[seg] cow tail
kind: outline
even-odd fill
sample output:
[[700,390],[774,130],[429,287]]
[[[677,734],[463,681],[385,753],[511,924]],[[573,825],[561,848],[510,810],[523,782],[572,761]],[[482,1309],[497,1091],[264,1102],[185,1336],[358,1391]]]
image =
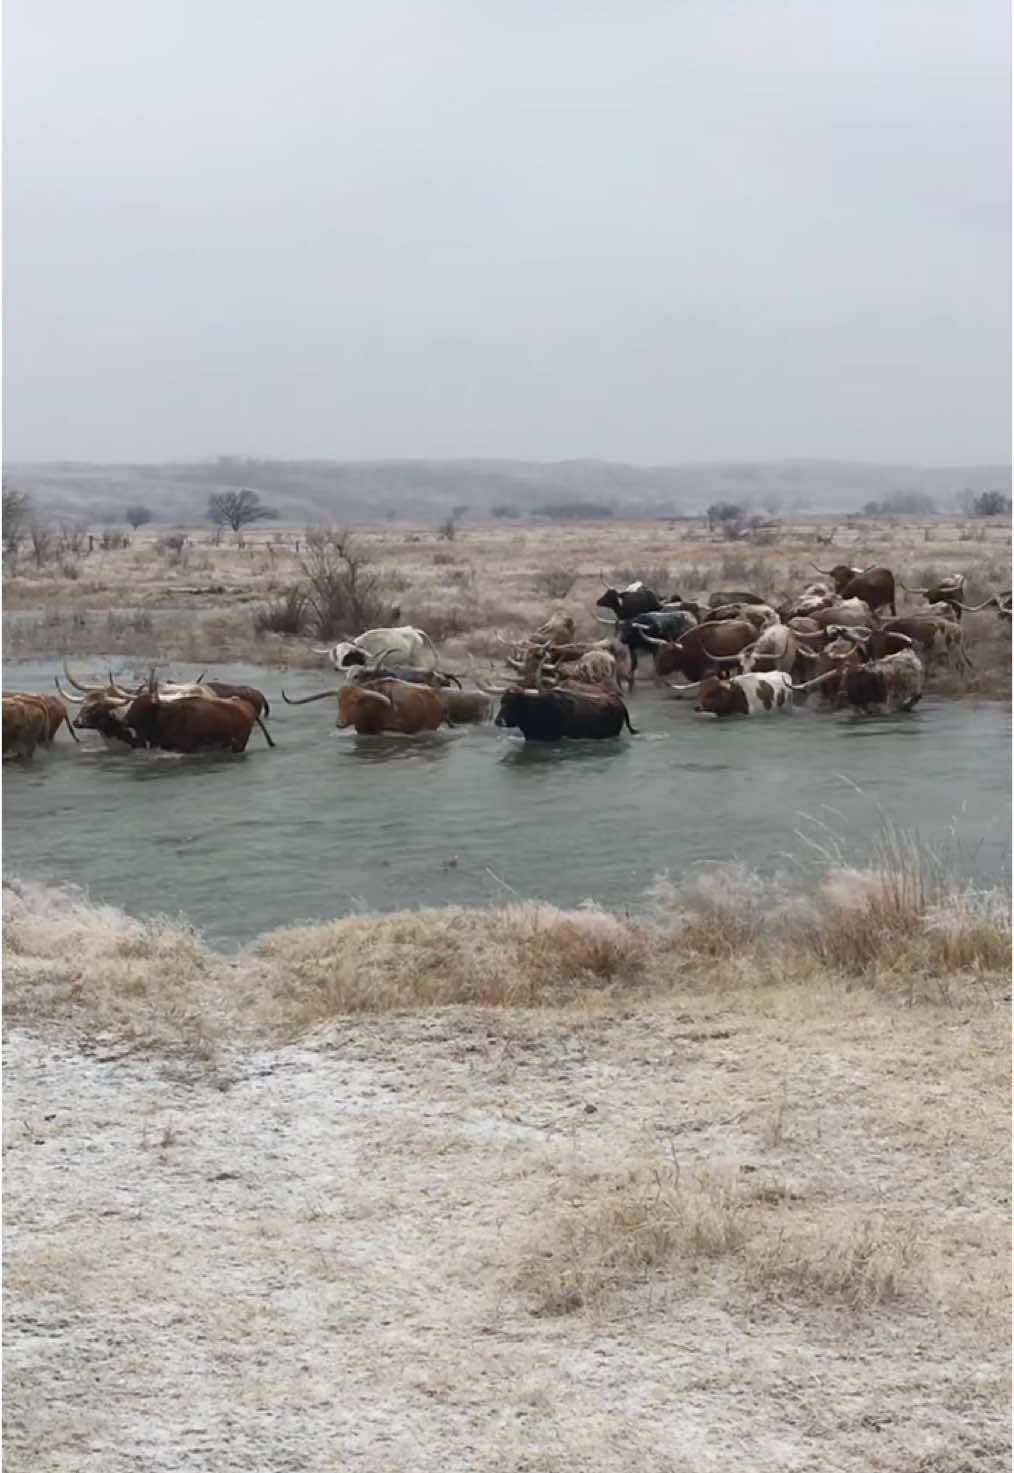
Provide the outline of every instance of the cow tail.
[[269,747],[274,748],[276,745],[260,718],[259,716],[255,716],[256,723],[260,728],[265,737]]
[[639,734],[638,729],[635,729],[630,722],[629,713],[625,703],[621,703],[623,707],[624,722],[631,734]]
[[265,696],[263,699],[263,715],[266,717],[270,717],[270,704]]

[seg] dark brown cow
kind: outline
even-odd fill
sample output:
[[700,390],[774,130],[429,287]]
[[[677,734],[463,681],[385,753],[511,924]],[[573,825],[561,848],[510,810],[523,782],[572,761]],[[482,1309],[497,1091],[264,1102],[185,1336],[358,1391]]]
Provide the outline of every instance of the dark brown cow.
[[348,685],[312,696],[298,699],[289,698],[282,690],[283,701],[291,705],[303,704],[337,695],[337,713],[336,726],[341,729],[354,726],[357,733],[373,735],[388,732],[413,734],[423,730],[434,730],[444,722],[445,714],[440,692],[425,686],[389,679],[372,683],[368,686]]
[[843,598],[860,598],[875,612],[884,607],[888,607],[892,615],[896,614],[895,597],[895,580],[892,571],[885,567],[873,567],[863,570],[840,564],[829,570],[816,569],[820,573],[833,579],[836,593]]
[[136,733],[135,745],[188,754],[204,751],[223,750],[239,753],[244,751],[255,723],[259,726],[270,746],[275,746],[252,705],[236,697],[184,696],[165,701],[159,700],[157,687],[135,698],[123,715],[123,722]]
[[654,647],[655,672],[659,678],[672,674],[683,674],[689,682],[698,681],[715,669],[716,665],[731,663],[757,640],[757,632],[752,623],[745,620],[733,620],[719,623],[699,625],[689,630],[678,640],[667,641],[645,636]]
[[270,717],[270,707],[267,699],[259,689],[250,686],[212,680],[201,682],[209,689],[221,698],[238,698],[253,708],[257,716]]
[[466,724],[480,724],[492,719],[493,713],[493,699],[491,695],[483,691],[441,689],[437,694],[443,708],[446,722],[450,726]]

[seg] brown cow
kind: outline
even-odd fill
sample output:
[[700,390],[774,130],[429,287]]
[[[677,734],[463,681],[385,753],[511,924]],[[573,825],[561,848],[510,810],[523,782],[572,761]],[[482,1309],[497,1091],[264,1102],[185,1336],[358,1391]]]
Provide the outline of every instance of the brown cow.
[[134,699],[122,718],[124,723],[136,733],[136,745],[189,754],[212,750],[225,750],[237,753],[244,751],[255,723],[260,727],[269,745],[275,745],[252,705],[236,697],[184,696],[162,701],[156,687]]
[[51,696],[39,693],[12,691],[5,693],[10,697],[16,697],[23,700],[32,701],[42,706],[46,719],[46,729],[42,740],[44,745],[50,746],[60,726],[65,723],[74,741],[79,741],[72,727],[66,705],[58,696]]
[[492,719],[493,711],[493,700],[491,695],[483,691],[441,689],[437,693],[444,711],[445,720],[449,726],[468,724],[480,724]]
[[895,596],[895,580],[890,568],[876,566],[865,569],[859,569],[840,564],[829,570],[817,569],[822,575],[832,577],[836,593],[842,598],[860,598],[875,612],[884,607],[889,607],[891,614],[896,615]]
[[960,668],[971,668],[972,663],[964,647],[962,627],[959,621],[941,617],[916,616],[895,618],[884,622],[884,631],[901,633],[907,636],[922,653],[928,665],[932,662],[949,663]]
[[645,640],[654,647],[655,672],[659,678],[672,674],[682,674],[691,682],[698,681],[711,672],[716,665],[736,663],[741,655],[757,641],[757,630],[747,620],[733,620],[696,626],[674,641],[668,641],[645,635]]
[[619,685],[616,661],[610,651],[602,648],[592,648],[575,661],[558,663],[554,665],[547,664],[543,667],[546,674],[561,680],[585,685],[600,686],[619,693]]
[[15,756],[23,761],[30,761],[38,745],[46,740],[48,721],[44,708],[34,699],[5,695],[2,699],[2,753],[4,757]]
[[910,711],[921,698],[925,677],[923,665],[916,654],[910,649],[846,670],[842,682],[842,692],[849,704],[871,714],[888,714],[900,711]]
[[434,730],[444,722],[445,715],[440,692],[425,686],[389,679],[372,683],[368,686],[345,685],[337,689],[301,699],[291,699],[282,691],[283,700],[290,705],[303,704],[337,695],[337,713],[336,726],[340,729],[354,726],[357,733],[374,735],[385,732],[416,733],[422,730]]

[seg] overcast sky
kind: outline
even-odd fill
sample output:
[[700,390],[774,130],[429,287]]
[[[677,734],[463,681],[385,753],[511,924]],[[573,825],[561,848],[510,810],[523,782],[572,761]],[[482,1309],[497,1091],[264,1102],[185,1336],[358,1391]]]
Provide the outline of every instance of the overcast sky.
[[598,457],[639,462],[802,456],[950,463],[1007,460],[1010,416],[1010,42],[1006,0],[285,0],[7,0],[4,6],[6,458],[152,460],[230,453],[288,457]]

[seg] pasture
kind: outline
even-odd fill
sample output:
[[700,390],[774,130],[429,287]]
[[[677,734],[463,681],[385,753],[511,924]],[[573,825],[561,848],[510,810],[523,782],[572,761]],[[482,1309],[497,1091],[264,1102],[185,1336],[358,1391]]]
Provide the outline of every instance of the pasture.
[[[5,878],[5,1460],[11,1470],[365,1469],[527,1473],[702,1473],[722,1469],[991,1473],[1009,1464],[1010,1109],[1009,712],[1010,627],[992,611],[964,615],[972,670],[936,670],[916,711],[882,719],[835,713],[713,724],[643,681],[631,702],[645,735],[519,758],[520,742],[491,729],[383,739],[335,735],[332,706],[275,707],[276,692],[333,685],[312,630],[277,630],[306,556],[305,529],[270,524],[215,542],[206,529],[145,528],[130,544],[5,579],[6,675],[43,689],[61,657],[193,675],[206,663],[266,687],[278,749],[224,759],[71,748],[66,731],[28,767],[5,766],[5,836],[19,866]],[[753,543],[727,543],[699,522],[459,526],[452,538],[395,523],[355,529],[382,605],[431,633],[448,667],[503,679],[505,647],[562,603],[591,637],[601,583],[641,579],[689,597],[721,586],[790,592],[836,561],[889,564],[911,588],[961,570],[972,604],[1009,585],[1010,524],[799,523]]]
[[[749,587],[762,597],[783,596],[818,577],[812,565],[887,563],[909,587],[922,587],[957,570],[967,578],[967,601],[974,604],[1010,586],[1010,520],[936,518],[916,522],[855,517],[846,522],[802,521],[757,533],[752,541],[730,542],[700,520],[461,524],[450,541],[433,528],[387,523],[355,527],[353,537],[366,579],[375,580],[378,609],[398,616],[367,621],[415,624],[427,630],[450,661],[487,671],[500,667],[503,643],[534,628],[560,603],[575,614],[579,637],[602,633],[591,612],[605,580],[621,585],[638,577],[661,591],[690,597],[720,587]],[[244,531],[240,539],[199,526],[141,528],[126,548],[95,551],[34,570],[24,556],[4,581],[6,655],[106,653],[178,665],[229,662],[322,668],[313,646],[329,639],[274,626],[292,624],[287,594],[306,583],[307,528],[266,522]],[[976,670],[936,676],[930,687],[946,694],[1010,698],[1010,630],[988,611],[966,616],[966,644]],[[913,596],[902,606],[915,610],[925,601]]]

